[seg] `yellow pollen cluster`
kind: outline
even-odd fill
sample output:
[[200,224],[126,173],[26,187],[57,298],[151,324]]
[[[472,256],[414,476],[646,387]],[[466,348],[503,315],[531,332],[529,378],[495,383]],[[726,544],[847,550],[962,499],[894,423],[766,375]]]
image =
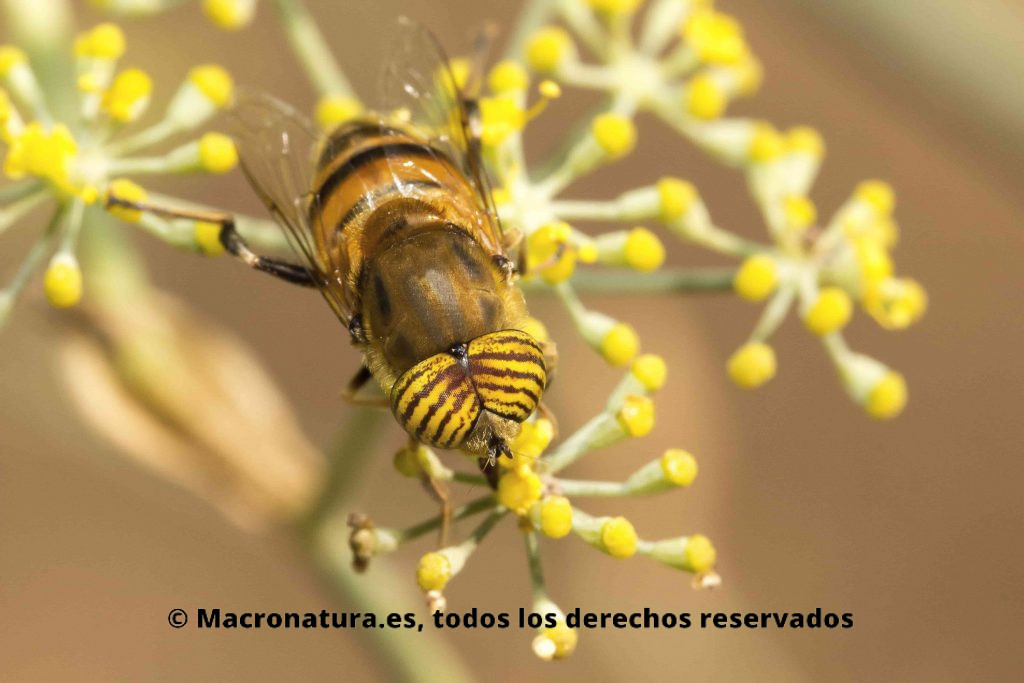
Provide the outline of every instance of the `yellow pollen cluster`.
[[452,577],[452,565],[447,556],[439,552],[430,552],[421,557],[416,572],[417,583],[423,591],[441,591]]
[[623,115],[614,113],[604,113],[594,119],[591,129],[594,138],[605,153],[612,159],[620,158],[632,151],[636,143],[636,129],[631,119]]
[[496,494],[499,503],[518,515],[524,515],[541,497],[543,486],[539,476],[527,465],[520,465],[503,473],[499,479]]
[[78,151],[78,146],[67,127],[62,124],[57,124],[47,129],[41,122],[30,122],[18,135],[14,135],[4,163],[4,173],[13,180],[29,175],[47,180],[63,192],[76,193],[69,175],[72,163]]
[[685,216],[699,199],[699,194],[692,183],[676,178],[666,177],[658,180],[657,187],[660,203],[660,219],[666,222],[672,222]]
[[103,108],[113,120],[123,123],[133,121],[144,111],[153,88],[150,76],[145,71],[133,68],[124,70],[117,75],[108,91],[103,96]]
[[234,143],[230,137],[220,133],[210,132],[203,135],[199,141],[199,154],[200,162],[204,170],[211,173],[222,174],[232,170],[238,164],[238,154]]
[[611,365],[618,367],[626,365],[633,360],[639,349],[639,338],[633,327],[627,323],[617,322],[612,325],[600,342],[600,351],[605,360]]
[[749,53],[741,26],[733,17],[710,9],[703,9],[692,14],[683,25],[682,37],[695,53],[700,61],[711,64],[736,65],[742,62]]
[[210,20],[219,27],[226,30],[237,30],[249,24],[254,16],[256,7],[256,0],[203,0],[203,10]]
[[125,50],[125,39],[122,29],[114,23],[101,23],[90,30],[78,36],[75,41],[74,50],[76,56],[104,60],[115,60],[121,57]]
[[624,250],[624,257],[627,265],[641,272],[649,272],[659,269],[664,262],[666,255],[665,247],[659,238],[652,231],[640,226],[634,228],[628,233]]
[[684,563],[692,571],[698,574],[706,572],[710,570],[714,567],[717,557],[717,553],[710,540],[705,536],[697,534],[690,536],[686,545]]
[[78,262],[71,253],[58,253],[51,261],[45,273],[43,282],[45,295],[50,304],[58,308],[66,308],[74,306],[80,301],[82,294],[82,274]]
[[548,537],[556,539],[566,537],[572,531],[572,509],[569,499],[562,496],[553,495],[544,498],[540,505],[540,531]]
[[566,222],[556,222],[543,225],[533,232],[527,239],[527,273],[538,272],[548,284],[556,284],[569,279],[575,270],[576,252],[569,243],[572,232],[571,228]]
[[752,389],[759,387],[774,377],[777,365],[775,354],[772,348],[763,342],[751,342],[743,346],[732,355],[728,363],[728,372],[734,383],[743,388]]
[[660,460],[661,469],[665,479],[674,485],[683,487],[691,485],[698,473],[698,465],[695,457],[687,451],[680,449],[670,449],[665,451]]
[[648,392],[656,392],[663,387],[667,379],[667,365],[663,357],[653,354],[643,354],[635,360],[631,369],[633,375],[644,387]]
[[900,414],[906,405],[907,397],[907,390],[904,378],[898,373],[890,371],[873,387],[867,398],[865,408],[869,415],[878,419],[890,419]]
[[547,26],[540,29],[534,34],[527,45],[526,54],[528,63],[532,69],[541,73],[549,73],[556,72],[573,51],[572,39],[566,31],[558,27]]
[[490,72],[488,78],[488,86],[494,93],[521,92],[527,90],[530,80],[528,72],[519,63],[511,60],[505,60],[498,63]]
[[739,296],[749,301],[757,302],[766,298],[774,292],[778,283],[778,270],[775,260],[766,254],[755,254],[744,261],[734,277],[733,285],[736,292]]
[[316,106],[315,117],[320,128],[326,132],[334,129],[339,125],[360,115],[363,111],[362,104],[354,98],[344,96],[328,95],[321,98]]
[[222,108],[228,105],[232,100],[234,88],[233,80],[226,70],[216,65],[203,65],[193,68],[190,72],[188,77],[190,82],[207,98],[217,107]]
[[499,464],[508,467],[516,467],[522,464],[531,465],[546,449],[554,437],[554,426],[550,420],[544,418],[540,418],[530,422],[523,423],[519,434],[512,443],[513,459],[503,458],[499,459]]
[[602,549],[610,555],[618,559],[625,559],[631,557],[637,552],[638,537],[632,524],[622,516],[607,519],[601,526],[600,539]]
[[719,118],[724,112],[728,103],[728,98],[726,93],[714,78],[708,74],[700,74],[691,79],[686,92],[684,105],[687,112],[696,118],[704,120],[711,120]]
[[654,402],[649,397],[637,395],[627,395],[624,400],[622,407],[618,410],[617,417],[619,422],[629,436],[637,438],[648,435],[654,426],[655,418]]
[[852,314],[852,303],[848,294],[842,289],[835,287],[827,287],[820,290],[817,298],[804,316],[804,321],[808,329],[815,334],[821,336],[826,335],[841,329],[848,323]]

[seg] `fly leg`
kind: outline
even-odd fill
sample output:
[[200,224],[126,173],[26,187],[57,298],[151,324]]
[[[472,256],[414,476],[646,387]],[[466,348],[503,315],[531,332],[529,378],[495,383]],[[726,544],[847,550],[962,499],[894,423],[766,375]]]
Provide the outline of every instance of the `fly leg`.
[[267,273],[291,283],[308,287],[317,287],[319,284],[315,277],[303,266],[260,256],[253,252],[236,229],[234,217],[229,214],[211,211],[200,211],[184,209],[171,209],[111,196],[106,201],[106,207],[120,207],[173,219],[185,219],[216,224],[220,226],[219,240],[227,251],[250,267]]
[[364,363],[349,382],[341,395],[344,400],[353,405],[380,408],[389,408],[390,402],[384,397],[361,397],[357,395],[360,389],[372,378],[372,373]]
[[450,492],[446,483],[429,475],[424,473],[421,478],[425,488],[433,495],[440,505],[440,511],[441,521],[439,535],[439,548],[443,548],[447,546],[452,524],[452,506]]

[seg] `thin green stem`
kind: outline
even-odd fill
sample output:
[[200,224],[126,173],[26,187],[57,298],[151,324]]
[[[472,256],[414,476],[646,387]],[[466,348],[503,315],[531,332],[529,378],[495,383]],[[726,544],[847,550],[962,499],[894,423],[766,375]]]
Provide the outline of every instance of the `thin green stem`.
[[0,234],[28,213],[50,195],[45,188],[36,186],[32,192],[25,195],[0,208]]
[[[411,527],[395,532],[395,537],[398,544],[404,543],[415,539],[439,527],[443,521],[443,515],[437,515]],[[452,513],[452,520],[457,521],[477,514],[495,506],[495,501],[493,495],[486,495],[457,508]]]
[[544,600],[548,600],[545,588],[543,569],[541,563],[538,540],[536,532],[531,531],[524,534],[524,538],[533,598],[535,603]]
[[558,488],[563,495],[571,497],[617,497],[626,496],[632,493],[625,483],[621,482],[591,481],[558,479]]
[[[631,271],[622,271],[582,269],[575,272],[571,281],[573,288],[580,292],[624,294],[651,293],[669,294],[674,293],[723,293],[732,291],[735,268],[680,268],[662,270],[649,273],[642,273]],[[550,293],[554,291],[551,287],[537,281],[523,282],[524,290]]]
[[328,46],[314,19],[300,0],[275,0],[274,5],[281,19],[289,42],[295,54],[315,87],[321,95],[334,95],[355,98],[355,91],[341,69]]

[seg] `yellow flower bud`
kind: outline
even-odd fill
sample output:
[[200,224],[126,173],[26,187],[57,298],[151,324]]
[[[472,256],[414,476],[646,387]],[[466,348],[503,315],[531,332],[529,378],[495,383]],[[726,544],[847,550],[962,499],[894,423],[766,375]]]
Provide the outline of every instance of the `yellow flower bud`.
[[0,45],[0,78],[6,77],[12,69],[19,65],[27,64],[27,56],[21,49],[11,45]]
[[910,278],[889,278],[877,285],[869,288],[865,293],[863,301],[865,310],[881,325],[887,329],[905,329],[921,318],[925,312],[928,300],[926,291],[918,282]]
[[817,211],[813,202],[805,196],[797,195],[792,195],[784,198],[783,203],[783,211],[787,227],[791,230],[797,232],[801,232],[814,225],[817,219]]
[[528,317],[520,324],[519,329],[528,334],[536,340],[542,343],[550,340],[550,336],[544,324],[539,319],[532,317]]
[[633,376],[638,379],[647,391],[654,392],[660,390],[665,384],[667,377],[667,365],[663,357],[653,354],[643,354],[635,360],[631,369]]
[[625,261],[631,267],[641,272],[650,272],[659,268],[664,262],[666,254],[664,246],[659,238],[651,231],[643,227],[635,227],[627,235],[624,252]]
[[643,0],[587,0],[587,4],[596,12],[609,15],[622,14],[626,14],[634,12]]
[[785,141],[782,136],[772,125],[765,122],[760,122],[755,125],[749,151],[749,158],[752,162],[761,163],[773,161],[782,155],[785,151]]
[[694,534],[689,537],[684,554],[685,558],[685,565],[692,571],[699,574],[709,571],[714,567],[717,557],[717,552],[709,539],[705,536],[698,534]]
[[617,416],[619,422],[629,436],[637,438],[645,436],[653,429],[655,421],[655,414],[654,403],[649,397],[637,395],[629,395],[625,397],[622,407],[619,410]]
[[566,222],[555,222],[542,226],[529,235],[526,245],[527,253],[527,271],[532,272],[543,264],[547,264],[540,272],[541,277],[550,284],[556,284],[570,278],[575,270],[576,252],[568,245],[572,230]]
[[216,174],[223,174],[233,169],[238,164],[238,154],[233,140],[224,134],[213,132],[208,132],[201,137],[199,143],[199,156],[202,167],[208,172]]
[[490,72],[488,78],[488,84],[491,91],[497,93],[525,91],[529,86],[529,75],[520,63],[512,60],[505,60],[498,63]]
[[195,67],[191,70],[188,77],[191,83],[212,103],[217,107],[222,108],[228,105],[232,101],[234,85],[230,74],[223,68],[217,65],[203,65]]
[[894,371],[889,371],[882,378],[869,392],[865,405],[865,410],[873,417],[879,419],[891,419],[899,415],[905,407],[907,400],[907,389],[905,381],[902,375]]
[[626,323],[619,322],[614,324],[601,340],[600,351],[605,360],[610,364],[617,367],[623,366],[632,361],[639,349],[639,339],[633,327]]
[[734,278],[733,286],[738,295],[747,300],[756,302],[764,299],[774,292],[778,283],[778,270],[775,260],[767,254],[756,254],[747,258],[738,270]]
[[668,222],[678,219],[687,214],[690,209],[699,199],[698,192],[692,183],[676,178],[666,177],[659,180],[657,184],[659,195],[661,220]]
[[527,121],[527,114],[519,105],[514,95],[510,94],[503,94],[492,97],[482,98],[479,102],[481,125],[482,123],[481,141],[485,147],[494,147],[500,144],[512,134],[523,129]]
[[698,466],[695,457],[687,451],[680,449],[669,449],[664,452],[660,460],[662,472],[666,480],[674,485],[683,487],[691,485],[698,473]]
[[728,372],[734,383],[743,388],[752,389],[759,387],[774,377],[777,366],[775,354],[772,348],[763,342],[750,342],[739,348],[730,358],[728,364]]
[[895,207],[895,195],[891,186],[886,182],[879,180],[868,180],[860,183],[855,190],[855,197],[867,204],[880,215],[890,215]]
[[604,522],[601,528],[600,537],[603,548],[609,555],[618,559],[625,559],[634,555],[637,549],[638,539],[636,532],[632,524],[623,517],[613,517]]
[[121,57],[125,50],[125,38],[122,30],[118,25],[111,23],[102,23],[81,34],[75,39],[74,50],[77,56],[95,59],[115,60]]
[[609,112],[597,116],[592,123],[591,131],[599,146],[612,158],[619,158],[632,151],[636,143],[636,129],[631,119],[620,114]]
[[496,495],[500,504],[519,515],[526,514],[529,510],[541,497],[543,486],[539,476],[527,465],[521,465],[501,475],[499,479]]
[[77,304],[81,300],[83,290],[81,269],[73,254],[62,252],[54,256],[45,272],[43,282],[45,295],[50,304],[58,308],[68,308]]
[[417,583],[424,592],[431,591],[441,591],[452,577],[452,568],[450,560],[443,554],[439,552],[429,552],[421,557],[417,569],[416,575]]
[[58,123],[48,130],[39,122],[33,121],[13,137],[4,162],[4,173],[13,179],[18,179],[26,175],[31,175],[48,180],[63,191],[74,192],[69,176],[69,170],[78,150],[78,146],[67,127]]
[[696,118],[704,120],[711,120],[719,118],[724,112],[728,102],[727,96],[720,85],[710,75],[702,74],[692,78],[686,90],[684,106],[687,112]]
[[339,125],[361,114],[363,110],[362,104],[357,100],[351,97],[332,95],[326,95],[320,99],[316,106],[315,117],[320,128],[325,131],[331,131]]
[[816,300],[807,311],[804,316],[804,322],[808,329],[816,335],[823,336],[841,329],[848,323],[852,314],[852,303],[848,294],[843,290],[837,287],[826,287],[821,289]]
[[554,437],[554,426],[551,421],[545,418],[540,418],[532,422],[523,422],[520,432],[512,444],[512,450],[516,459],[510,461],[506,458],[499,459],[499,463],[514,466],[521,464],[532,465],[533,461],[541,455],[548,446]]
[[825,144],[821,135],[816,129],[805,126],[798,126],[787,130],[785,142],[787,150],[791,153],[803,154],[818,159],[823,158],[825,153]]
[[748,50],[741,27],[733,17],[707,8],[695,12],[688,18],[683,27],[683,38],[702,62],[728,65],[740,63],[748,55]]
[[548,26],[540,28],[532,37],[527,44],[526,55],[528,64],[535,70],[542,73],[548,73],[556,71],[571,53],[573,48],[571,37],[563,28]]
[[194,238],[196,243],[203,254],[210,256],[218,256],[224,253],[225,249],[220,240],[220,234],[222,226],[220,224],[204,221],[194,221]]
[[256,4],[255,0],[203,0],[203,11],[211,21],[219,27],[226,30],[236,30],[249,24],[255,14]]
[[[115,179],[109,183],[107,190],[107,196],[133,202],[145,202],[147,198],[147,193],[141,186],[127,179]],[[127,222],[136,222],[142,217],[142,212],[135,209],[118,206],[110,206],[107,210],[116,217]]]
[[576,630],[568,627],[564,618],[560,618],[554,627],[545,628],[533,641],[532,648],[536,656],[545,661],[549,661],[553,659],[561,659],[567,657],[573,653],[577,645],[578,634]]
[[145,109],[149,101],[149,97],[152,91],[152,81],[149,75],[141,69],[125,69],[116,76],[111,86],[104,96],[103,101],[103,108],[113,120],[120,122],[129,122],[135,120]]
[[572,531],[572,508],[569,500],[562,496],[548,496],[540,503],[540,530],[547,536],[554,539],[563,538]]
[[853,241],[854,253],[860,272],[865,293],[873,287],[880,284],[891,277],[893,272],[893,265],[891,257],[885,247],[877,241],[869,238],[860,238]]

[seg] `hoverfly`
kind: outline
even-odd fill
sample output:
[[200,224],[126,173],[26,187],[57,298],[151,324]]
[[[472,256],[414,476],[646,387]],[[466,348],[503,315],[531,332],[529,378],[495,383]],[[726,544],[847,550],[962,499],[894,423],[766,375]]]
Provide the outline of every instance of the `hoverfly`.
[[373,376],[385,394],[396,419],[413,440],[435,447],[460,450],[477,457],[494,485],[493,461],[511,453],[509,443],[539,405],[552,368],[554,349],[522,331],[527,314],[523,295],[515,283],[517,270],[494,209],[480,151],[478,109],[456,83],[448,62],[433,36],[417,24],[401,19],[397,43],[382,79],[382,103],[376,112],[355,118],[323,136],[289,106],[266,96],[255,96],[235,107],[235,136],[246,177],[285,233],[300,263],[290,263],[255,255],[235,229],[231,216],[213,217],[136,205],[131,206],[164,214],[214,220],[222,225],[220,238],[226,249],[250,266],[293,283],[318,288],[363,354],[363,365],[348,387],[351,395]]

